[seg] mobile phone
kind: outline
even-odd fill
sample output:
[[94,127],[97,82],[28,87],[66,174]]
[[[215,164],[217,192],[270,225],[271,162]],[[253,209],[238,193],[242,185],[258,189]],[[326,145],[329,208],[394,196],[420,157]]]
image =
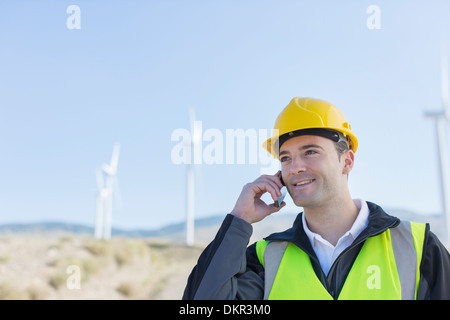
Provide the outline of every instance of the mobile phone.
[[274,203],[275,207],[280,207],[286,195],[287,191],[285,184],[282,178],[281,173],[280,175],[280,179],[283,186],[280,190],[281,194],[281,195]]

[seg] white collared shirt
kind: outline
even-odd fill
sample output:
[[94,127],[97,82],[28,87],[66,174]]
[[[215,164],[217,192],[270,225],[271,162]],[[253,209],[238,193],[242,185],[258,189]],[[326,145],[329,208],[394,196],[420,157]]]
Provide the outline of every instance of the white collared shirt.
[[311,231],[307,225],[304,213],[302,216],[304,230],[309,239],[324,272],[327,275],[334,261],[344,249],[346,249],[368,225],[369,210],[366,202],[361,199],[353,199],[353,201],[360,211],[351,228],[340,238],[335,246],[334,246],[318,234]]

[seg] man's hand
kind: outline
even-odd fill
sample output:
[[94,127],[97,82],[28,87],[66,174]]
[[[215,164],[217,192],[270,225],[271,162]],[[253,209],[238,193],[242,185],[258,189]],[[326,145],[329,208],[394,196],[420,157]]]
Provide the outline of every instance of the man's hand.
[[287,204],[283,201],[278,209],[274,204],[267,205],[261,198],[264,193],[269,192],[273,200],[276,201],[281,195],[280,190],[283,186],[280,179],[281,173],[279,170],[275,175],[262,175],[253,182],[245,185],[239,197],[231,214],[240,218],[250,223],[258,222],[273,213],[277,212]]

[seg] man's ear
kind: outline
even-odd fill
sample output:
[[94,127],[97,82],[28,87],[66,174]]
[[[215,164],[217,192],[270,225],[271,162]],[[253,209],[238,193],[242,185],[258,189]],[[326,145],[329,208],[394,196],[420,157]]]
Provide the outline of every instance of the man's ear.
[[355,156],[353,151],[352,150],[348,150],[342,155],[344,162],[343,160],[343,164],[344,164],[342,173],[345,175],[348,175],[352,169],[354,165]]

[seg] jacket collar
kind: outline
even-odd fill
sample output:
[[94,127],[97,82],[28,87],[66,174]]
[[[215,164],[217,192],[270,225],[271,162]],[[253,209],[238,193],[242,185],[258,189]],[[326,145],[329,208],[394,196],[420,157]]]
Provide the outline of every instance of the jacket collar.
[[[371,202],[367,202],[369,210],[369,219],[367,228],[362,231],[353,243],[360,243],[368,238],[380,234],[390,228],[395,226],[401,221],[397,218],[389,215],[379,206]],[[303,211],[297,215],[292,227],[282,232],[272,234],[263,239],[270,241],[274,240],[277,241],[287,241],[294,244],[311,256],[315,256],[314,251],[306,234],[303,227],[302,220]]]

